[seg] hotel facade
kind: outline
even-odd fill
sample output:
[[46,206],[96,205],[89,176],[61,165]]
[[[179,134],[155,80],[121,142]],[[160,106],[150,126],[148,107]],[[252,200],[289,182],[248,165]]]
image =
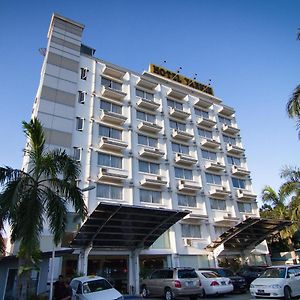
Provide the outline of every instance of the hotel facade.
[[[118,289],[125,293],[138,293],[138,279],[154,268],[177,266],[204,267],[214,266],[218,263],[233,263],[237,261],[261,264],[265,263],[268,251],[265,241],[249,251],[222,248],[212,251],[208,247],[230,228],[250,217],[259,217],[258,210],[239,130],[234,109],[226,105],[215,96],[211,87],[156,65],[150,65],[148,70],[141,74],[96,58],[94,49],[82,44],[83,25],[54,13],[48,33],[48,42],[39,85],[31,116],[36,117],[43,123],[48,149],[62,148],[80,162],[82,172],[77,184],[84,191],[85,202],[91,215],[100,203],[126,207],[153,208],[148,224],[161,211],[185,211],[185,216],[163,233],[150,247],[135,249],[118,248],[118,232],[122,226],[122,219],[116,226],[116,230],[104,238],[111,242],[108,247],[101,239],[94,239],[90,245],[81,250],[76,241],[76,232],[80,227],[71,208],[66,236],[57,252],[66,250],[70,242],[74,249],[55,259],[55,277],[61,273],[67,276],[73,276],[74,272],[97,273],[110,279]],[[53,251],[52,237],[46,226],[41,242],[42,252]],[[124,239],[131,239],[132,235],[122,229]],[[23,167],[27,167],[28,160],[25,156]],[[133,230],[144,229],[137,225]]]

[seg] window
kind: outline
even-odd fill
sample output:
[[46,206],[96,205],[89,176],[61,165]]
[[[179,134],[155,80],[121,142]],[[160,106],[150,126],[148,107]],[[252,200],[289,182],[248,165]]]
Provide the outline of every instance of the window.
[[117,105],[107,101],[101,99],[100,104],[100,108],[106,111],[114,112],[115,113],[122,114],[122,107],[119,105]]
[[76,117],[76,130],[81,131],[83,131],[84,125],[84,118],[78,117]]
[[73,147],[73,156],[74,160],[79,161],[81,160],[81,156],[82,148],[78,147]]
[[182,237],[191,238],[201,238],[201,227],[198,225],[185,224],[181,224],[182,236]]
[[235,145],[236,143],[236,139],[233,137],[225,135],[223,135],[223,138],[224,142],[230,144]]
[[122,139],[122,131],[109,127],[101,125],[99,125],[99,136],[102,136],[114,138],[120,140]]
[[231,156],[228,155],[227,158],[228,164],[233,165],[240,166],[241,164],[241,159],[237,157]]
[[102,184],[98,183],[97,186],[97,197],[110,199],[114,199],[121,200],[122,198],[122,187],[115,186],[106,184]]
[[185,145],[172,142],[172,151],[180,153],[189,154],[189,147]]
[[151,137],[150,137],[142,135],[139,134],[138,137],[138,144],[154,147],[157,147],[158,141],[159,140]]
[[88,69],[86,68],[81,68],[81,78],[82,80],[86,80],[87,78]]
[[82,91],[78,91],[78,103],[83,104],[85,103],[85,97],[86,93]]
[[211,207],[212,209],[221,210],[226,210],[226,201],[224,200],[214,199],[210,199]]
[[104,86],[115,90],[122,91],[122,84],[111,80],[103,77],[101,79],[101,84]]
[[186,179],[191,180],[193,179],[192,170],[190,170],[182,168],[175,167],[174,170],[175,168],[175,177],[178,178]]
[[196,201],[196,196],[191,195],[187,195],[179,194],[177,195],[178,197],[178,205],[181,206],[191,207],[195,207],[197,206]]
[[167,99],[167,105],[172,108],[176,108],[182,110],[183,110],[183,104],[179,102],[169,99]]
[[232,123],[231,119],[221,116],[218,116],[219,122],[223,123],[221,124],[231,125]]
[[200,128],[198,128],[198,132],[201,137],[205,138],[212,139],[213,136],[212,131],[207,130]]
[[149,93],[145,91],[138,89],[136,89],[136,95],[141,98],[147,99],[148,100],[152,100],[150,101],[154,100],[154,95],[151,93]]
[[215,161],[216,159],[217,161],[217,153],[215,152],[210,151],[206,150],[201,150],[203,158],[206,159]]
[[142,172],[154,174],[159,174],[159,164],[143,161],[139,161],[139,171]]
[[201,116],[201,117],[209,119],[207,118],[209,118],[209,114],[208,112],[201,109],[195,108],[195,113],[197,116]]
[[170,120],[170,126],[171,128],[183,131],[186,131],[186,124],[182,123],[172,120]]
[[246,183],[247,182],[243,179],[237,178],[232,177],[232,183],[235,188],[238,188],[245,189]]
[[238,202],[238,208],[239,212],[252,213],[252,207],[251,203],[248,203]]
[[137,119],[145,121],[152,123],[155,123],[155,115],[150,114],[140,111],[137,110],[136,113]]
[[140,202],[153,203],[161,203],[162,196],[161,192],[157,191],[148,190],[144,189],[140,189]]
[[220,236],[221,235],[229,229],[230,227],[215,226],[214,229],[215,227],[215,232],[217,236]]
[[98,153],[98,165],[102,166],[106,166],[110,167],[117,168],[121,169],[122,167],[122,158],[117,156],[111,155],[110,154]]
[[207,183],[212,184],[221,185],[222,183],[221,176],[219,175],[212,174],[208,173],[204,174],[206,175],[206,179]]

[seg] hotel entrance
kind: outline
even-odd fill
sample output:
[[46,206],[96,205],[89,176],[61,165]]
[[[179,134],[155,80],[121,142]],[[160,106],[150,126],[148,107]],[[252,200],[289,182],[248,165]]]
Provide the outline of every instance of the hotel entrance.
[[139,257],[140,271],[140,278],[143,279],[147,278],[155,269],[158,269],[170,267],[168,263],[168,256],[164,255],[142,255]]

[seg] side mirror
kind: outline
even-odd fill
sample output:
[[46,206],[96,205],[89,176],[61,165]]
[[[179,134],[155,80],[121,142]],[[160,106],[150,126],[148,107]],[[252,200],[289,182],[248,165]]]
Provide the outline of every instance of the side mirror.
[[295,278],[295,274],[294,273],[290,273],[292,274],[289,274],[290,279],[291,278]]

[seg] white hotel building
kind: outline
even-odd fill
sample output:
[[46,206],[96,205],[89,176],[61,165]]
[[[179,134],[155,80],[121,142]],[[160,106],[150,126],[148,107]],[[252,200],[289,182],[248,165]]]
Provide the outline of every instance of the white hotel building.
[[[122,227],[122,219],[116,226],[116,232],[112,232],[105,237],[111,244],[95,239],[90,247],[80,250],[73,241],[74,251],[57,259],[56,277],[60,272],[69,277],[74,271],[100,274],[111,279],[122,292],[136,293],[138,289],[138,274],[143,275],[151,269],[164,266],[181,266],[206,267],[215,265],[217,254],[219,261],[247,260],[251,263],[264,263],[268,252],[265,242],[247,251],[239,248],[227,248],[212,252],[205,248],[223,233],[248,217],[258,216],[256,197],[253,191],[249,172],[234,109],[225,105],[214,95],[210,86],[203,85],[185,77],[154,65],[141,74],[94,57],[95,50],[82,44],[83,25],[54,13],[48,33],[48,42],[38,90],[32,112],[43,124],[49,148],[62,148],[81,162],[82,172],[78,182],[81,190],[94,185],[95,188],[84,193],[89,213],[93,212],[100,203],[122,206],[153,208],[148,223],[155,218],[156,213],[164,210],[181,211],[189,210],[186,215],[167,230],[149,247],[142,247],[138,250],[128,247],[118,248],[118,239],[126,238],[126,229],[121,238],[117,235]],[[66,246],[74,237],[74,231],[79,228],[74,222],[74,215],[70,214],[70,226],[61,247]],[[41,241],[42,251],[52,251],[52,238],[46,230]],[[110,217],[101,225],[109,223]],[[128,231],[128,241],[132,238]]]

